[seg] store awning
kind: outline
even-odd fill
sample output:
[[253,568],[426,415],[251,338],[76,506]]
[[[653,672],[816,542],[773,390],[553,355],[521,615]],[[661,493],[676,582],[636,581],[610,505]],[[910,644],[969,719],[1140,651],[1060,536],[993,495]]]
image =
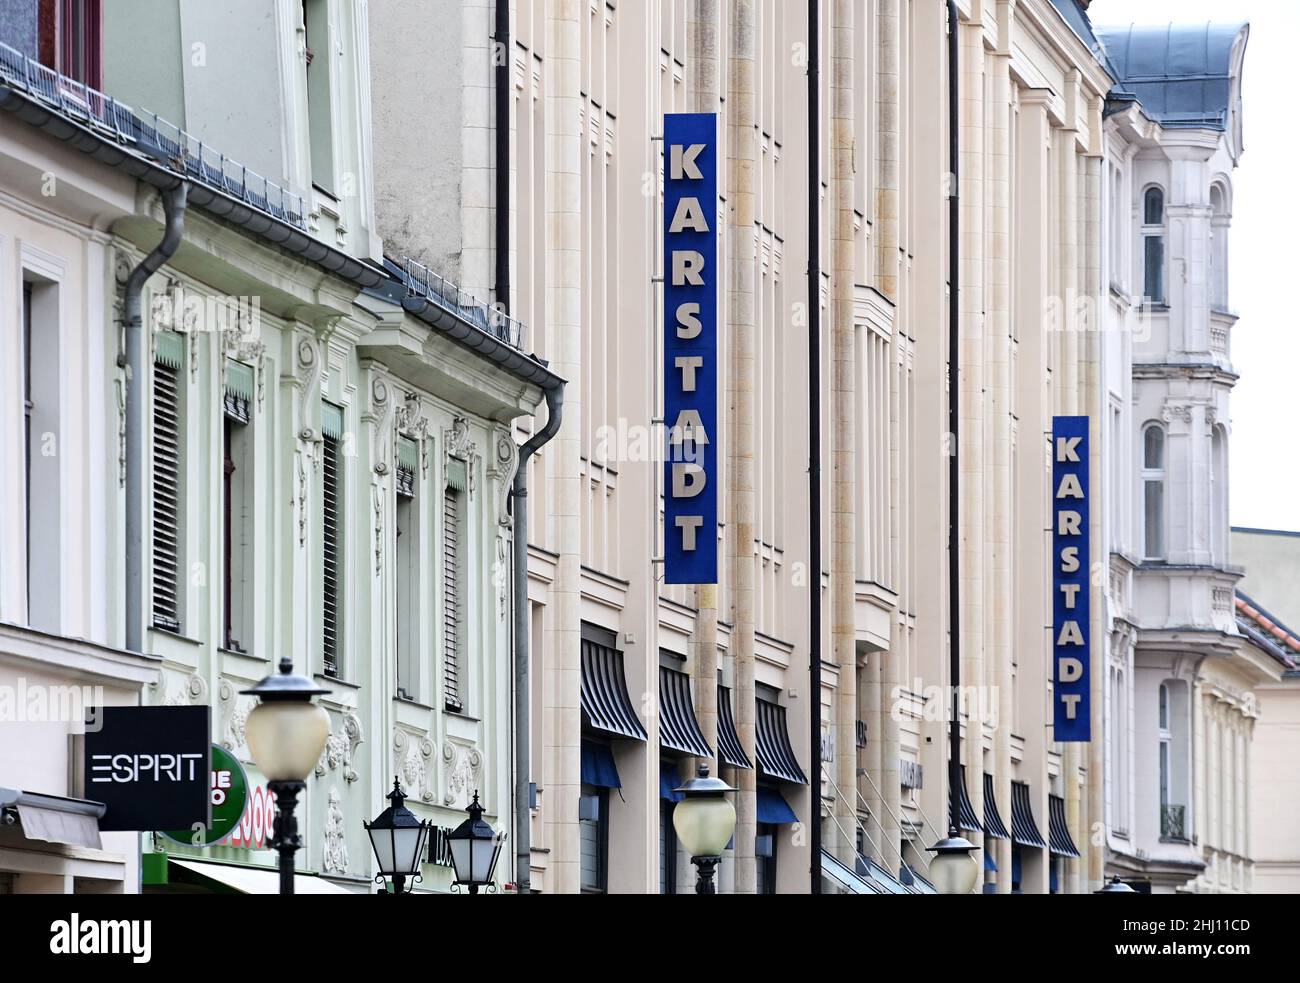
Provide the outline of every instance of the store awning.
[[782,825],[797,823],[799,818],[780,793],[774,790],[760,787],[756,789],[756,822],[765,824]]
[[788,733],[785,707],[759,698],[756,702],[756,752],[760,773],[769,777],[797,784],[807,784],[808,780],[797,762]]
[[1010,836],[1000,816],[997,806],[994,790],[994,780],[992,775],[984,772],[984,799],[983,803],[984,817],[983,829],[986,837],[992,839],[1010,839]]
[[739,737],[731,707],[730,690],[720,685],[717,689],[718,697],[718,734],[719,756],[726,765],[742,769],[752,769],[752,764],[745,753]]
[[1012,839],[1014,843],[1029,847],[1042,848],[1048,846],[1042,838],[1033,816],[1029,785],[1023,782],[1013,781],[1011,785],[1012,795]]
[[888,893],[881,887],[851,870],[827,850],[823,848],[821,858],[821,872],[823,877],[849,893],[857,895],[875,895]]
[[868,857],[859,856],[856,863],[857,873],[868,878],[873,885],[879,889],[879,893],[896,894],[910,894],[922,892],[906,887],[900,877],[896,878],[887,870]]
[[[961,766],[961,782],[957,790],[958,806],[957,812],[960,829],[970,832],[981,832],[982,826],[967,793],[965,766]],[[950,788],[949,816],[952,814],[952,796],[954,790]]]
[[587,724],[592,728],[617,737],[645,741],[648,735],[638,717],[627,689],[622,652],[584,638],[581,642],[581,707]]
[[[279,872],[273,869],[247,867],[201,861],[183,860],[171,856],[169,866],[178,867],[190,874],[221,885],[243,894],[279,894]],[[320,877],[301,874],[294,874],[294,890],[296,894],[357,894]]]
[[26,839],[100,850],[102,846],[98,822],[107,808],[102,803],[89,800],[26,792],[18,789],[0,788],[0,812],[15,813]]
[[1080,854],[1071,837],[1068,826],[1065,802],[1061,796],[1049,795],[1049,840],[1051,853],[1058,856],[1069,858],[1079,858]]
[[621,783],[610,746],[598,742],[583,740],[581,744],[580,776],[581,784],[601,788],[621,788]]
[[660,669],[659,718],[660,745],[665,748],[704,758],[712,758],[713,754],[703,734],[695,714],[688,674],[661,665]]

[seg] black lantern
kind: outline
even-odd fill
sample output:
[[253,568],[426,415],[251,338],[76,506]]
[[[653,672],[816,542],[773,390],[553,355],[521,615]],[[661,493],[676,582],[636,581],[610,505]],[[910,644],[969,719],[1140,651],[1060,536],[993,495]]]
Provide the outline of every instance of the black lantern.
[[1116,893],[1139,893],[1129,885],[1120,879],[1119,875],[1115,875],[1104,887],[1094,892],[1095,894]]
[[684,796],[673,809],[673,825],[679,839],[690,855],[698,871],[696,894],[716,894],[714,873],[724,851],[734,832],[736,824],[735,808],[725,795],[736,790],[720,779],[710,777],[708,764],[699,764],[697,775],[675,790]]
[[467,887],[470,894],[478,894],[479,888],[492,884],[493,875],[504,838],[482,819],[483,811],[476,789],[471,803],[467,808],[470,817],[447,836],[457,884]]
[[274,795],[277,809],[270,846],[279,852],[280,894],[294,894],[293,856],[302,844],[294,814],[298,796],[305,788],[305,781],[318,762],[330,732],[329,716],[325,710],[313,702],[313,698],[331,692],[315,685],[311,680],[293,673],[292,659],[286,656],[281,659],[278,673],[266,677],[250,689],[240,692],[260,698],[259,703],[248,716],[245,727],[246,742],[254,762],[266,777],[268,790]]
[[405,796],[396,777],[393,790],[386,796],[392,805],[369,824],[363,823],[371,842],[378,866],[376,880],[382,883],[385,877],[392,881],[394,894],[402,894],[408,878],[412,880],[411,891],[415,881],[421,880],[421,865],[431,824],[429,820],[420,820],[404,806]]

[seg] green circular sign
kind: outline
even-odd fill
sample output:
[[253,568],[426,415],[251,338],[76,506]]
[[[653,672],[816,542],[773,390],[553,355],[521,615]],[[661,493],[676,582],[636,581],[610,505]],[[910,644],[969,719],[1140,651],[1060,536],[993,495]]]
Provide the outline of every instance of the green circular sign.
[[190,830],[163,831],[161,835],[183,845],[207,847],[227,837],[240,823],[248,801],[248,783],[242,764],[224,748],[214,744],[211,753],[211,824],[205,827],[202,823],[195,823]]

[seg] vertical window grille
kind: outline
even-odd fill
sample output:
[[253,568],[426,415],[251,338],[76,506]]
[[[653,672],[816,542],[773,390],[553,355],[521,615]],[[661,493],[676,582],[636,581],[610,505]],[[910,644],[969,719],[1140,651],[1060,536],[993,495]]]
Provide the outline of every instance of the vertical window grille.
[[419,587],[419,536],[415,503],[416,473],[419,466],[419,448],[417,442],[400,436],[397,443],[396,490],[396,547],[397,687],[399,697],[412,700],[419,699],[418,666],[418,620],[421,603]]
[[255,385],[254,371],[251,366],[228,359],[225,365],[223,440],[223,646],[230,651],[244,653],[250,636],[248,584],[251,576],[252,549],[249,498],[251,490],[248,477],[251,470],[252,450],[247,428],[251,421],[251,409]]
[[323,674],[337,678],[340,674],[339,627],[341,572],[342,462],[343,410],[334,404],[324,403],[322,407],[323,464],[322,499],[322,652]]
[[453,459],[449,462],[443,505],[443,663],[444,705],[449,711],[460,712],[465,708],[461,674],[461,659],[463,643],[463,582],[466,548],[463,506],[467,488],[467,467],[464,461]]
[[152,597],[153,625],[172,631],[180,631],[182,503],[181,397],[184,357],[184,338],[178,332],[159,332],[155,337],[155,353],[153,371]]

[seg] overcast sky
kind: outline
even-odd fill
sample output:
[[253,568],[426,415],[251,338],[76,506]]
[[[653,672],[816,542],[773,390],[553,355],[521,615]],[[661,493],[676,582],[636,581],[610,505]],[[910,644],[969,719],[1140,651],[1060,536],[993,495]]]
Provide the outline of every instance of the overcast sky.
[[1231,521],[1235,525],[1300,531],[1300,449],[1296,438],[1300,412],[1300,321],[1295,314],[1300,290],[1297,239],[1300,234],[1300,197],[1297,193],[1297,170],[1300,166],[1300,128],[1296,124],[1295,64],[1300,55],[1300,1],[1281,0],[1094,0],[1089,11],[1095,25],[1249,20],[1252,28],[1246,55],[1243,85],[1244,154],[1234,180],[1234,219],[1230,249],[1231,305],[1241,318],[1232,335],[1232,360],[1241,379],[1232,396],[1231,467]]

